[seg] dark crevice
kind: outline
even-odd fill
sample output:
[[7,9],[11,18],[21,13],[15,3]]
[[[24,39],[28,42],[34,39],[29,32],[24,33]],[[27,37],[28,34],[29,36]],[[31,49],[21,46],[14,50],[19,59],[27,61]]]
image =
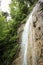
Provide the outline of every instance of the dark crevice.
[[39,30],[42,30],[40,29],[42,28],[38,27]]
[[33,21],[33,26],[36,27],[35,21],[34,23]]

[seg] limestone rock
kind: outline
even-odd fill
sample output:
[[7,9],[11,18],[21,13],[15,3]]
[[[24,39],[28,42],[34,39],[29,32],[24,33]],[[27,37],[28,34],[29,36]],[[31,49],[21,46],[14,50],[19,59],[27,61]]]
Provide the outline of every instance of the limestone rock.
[[[35,65],[33,64],[38,65],[43,65],[43,3],[42,2],[38,2],[37,4],[37,8],[32,15],[32,32],[31,30],[33,37],[32,35],[33,39],[32,37],[33,40],[31,42],[31,34],[29,34],[29,37],[28,40],[29,38],[28,43],[27,56],[27,58],[28,62],[27,60],[28,65]],[[20,53],[20,57],[17,58],[19,59],[17,59],[14,61],[13,61],[12,65],[22,65],[22,57]],[[18,32],[19,35],[19,31],[21,36],[21,33],[22,25],[21,28],[19,28],[17,32]],[[23,24],[23,26],[24,26],[24,25]],[[32,44],[32,45],[31,46],[31,44]]]
[[[36,11],[32,14],[33,20],[33,24],[32,33],[34,38],[34,42],[32,43],[32,41],[29,40],[28,46],[28,58],[27,56],[28,60],[28,65],[32,65],[34,64],[35,61],[35,65],[43,65],[43,57],[42,59],[43,56],[43,49],[42,50],[42,53],[41,51],[41,47],[42,49],[43,48],[43,47],[41,46],[43,46],[43,5],[40,1],[37,6],[37,7]],[[31,35],[30,33],[29,39],[30,39]],[[32,55],[33,53],[33,57],[32,59]],[[31,43],[32,44],[32,48],[31,45]],[[42,56],[40,56],[41,54],[42,54]],[[34,59],[34,57],[35,57],[35,58]],[[32,63],[33,63],[33,64],[32,64]]]

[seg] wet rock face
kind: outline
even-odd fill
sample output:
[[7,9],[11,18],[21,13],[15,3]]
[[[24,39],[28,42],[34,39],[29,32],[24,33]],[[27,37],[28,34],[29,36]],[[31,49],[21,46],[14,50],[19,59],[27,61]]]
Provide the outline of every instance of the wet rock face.
[[[29,65],[43,65],[43,3],[42,2],[38,2],[37,8],[35,10],[32,15],[32,21],[33,19],[32,23],[33,21],[32,26],[32,32],[31,30],[32,34],[32,38],[31,37],[31,33],[29,36],[28,45],[27,54],[27,58],[28,62],[27,60],[28,64]],[[19,57],[15,60],[14,61],[12,65],[22,65],[22,57],[20,53],[20,57]],[[23,30],[22,27],[24,26],[25,25],[21,26],[21,28],[19,28],[17,32],[19,35],[20,33],[20,38],[21,36],[21,31],[22,33],[21,29]],[[32,41],[30,40],[32,39]],[[34,38],[34,39],[33,40],[33,38]],[[21,41],[20,40],[20,42],[21,42]]]
[[[33,46],[35,48],[35,52],[34,52],[36,54],[35,57],[36,57],[35,63],[38,63],[34,65],[43,65],[43,3],[42,2],[37,3],[39,4],[37,10],[33,14],[32,16],[33,17],[33,28],[32,29],[34,30],[32,31],[33,34],[35,39],[34,40]],[[28,62],[29,62],[29,65],[32,65],[32,48],[29,48],[32,45],[28,46],[28,49],[30,52],[28,52]],[[30,42],[30,45],[32,42]],[[28,44],[29,45],[29,43]],[[34,32],[33,31],[34,31]],[[33,56],[34,56],[34,55]]]

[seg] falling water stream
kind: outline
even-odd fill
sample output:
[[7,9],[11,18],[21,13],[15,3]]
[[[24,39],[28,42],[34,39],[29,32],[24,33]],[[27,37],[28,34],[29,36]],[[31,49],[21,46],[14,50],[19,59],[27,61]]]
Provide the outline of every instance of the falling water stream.
[[35,47],[33,47],[33,44],[35,40],[34,35],[32,33],[33,19],[32,17],[34,16],[32,16],[34,12],[36,12],[39,6],[39,4],[36,4],[36,5],[33,10],[30,14],[30,15],[25,25],[24,30],[22,34],[22,46],[21,44],[23,57],[23,61],[22,65],[28,65],[27,62],[27,50],[29,41],[28,43],[29,32],[30,34],[31,38],[30,42],[31,41],[32,53],[32,65],[37,65],[36,60],[35,56],[36,57]]
[[30,15],[28,20],[27,21],[26,26],[25,24],[24,30],[22,36],[22,48],[24,56],[23,57],[23,64],[21,65],[27,65],[27,53],[28,41],[29,29],[30,31],[29,27],[30,29],[30,24],[31,22],[30,21],[32,17],[32,15]]

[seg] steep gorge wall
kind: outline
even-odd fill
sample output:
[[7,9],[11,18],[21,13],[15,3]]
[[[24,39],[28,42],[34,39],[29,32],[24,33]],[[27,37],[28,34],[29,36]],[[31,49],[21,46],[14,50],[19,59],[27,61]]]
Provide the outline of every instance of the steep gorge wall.
[[[37,8],[34,13],[33,13],[32,18],[33,19],[33,24],[32,25],[33,27],[32,27],[32,31],[31,32],[32,32],[33,37],[35,38],[33,40],[34,40],[34,42],[31,41],[31,34],[29,35],[29,42],[28,42],[28,56],[27,57],[28,58],[28,65],[33,65],[34,63],[33,59],[32,59],[32,54],[33,54],[33,57],[35,61],[35,65],[43,65],[43,3],[40,2],[38,3]],[[35,55],[35,58],[34,58],[34,55]],[[31,44],[32,44],[32,47]],[[33,50],[34,47],[34,50]],[[35,59],[36,59],[36,60]],[[33,64],[32,63],[33,63]]]
[[[35,54],[35,57],[34,60],[35,60],[35,65],[37,64],[37,65],[43,65],[43,3],[42,2],[39,2],[37,3],[38,5],[37,5],[37,9],[34,11],[34,13],[32,14],[32,20],[33,20],[33,23],[32,23],[32,31],[31,31],[34,38],[34,41],[33,42],[31,41],[31,34],[29,34],[28,38],[30,39],[28,40],[27,60],[28,60],[28,65],[33,65],[32,63],[34,62],[32,56],[33,55],[33,58]],[[20,53],[19,57],[16,60],[13,61],[12,65],[22,65],[22,57]],[[19,28],[19,31],[22,31],[23,30],[22,27],[24,27],[24,23],[23,26],[22,26]],[[20,34],[20,37],[21,37],[21,34]],[[33,50],[33,48],[35,49]],[[31,45],[32,44],[32,46]],[[19,33],[19,32],[18,32]],[[20,32],[21,33],[21,32]],[[36,59],[36,60],[35,60]],[[37,63],[36,63],[37,62]]]

